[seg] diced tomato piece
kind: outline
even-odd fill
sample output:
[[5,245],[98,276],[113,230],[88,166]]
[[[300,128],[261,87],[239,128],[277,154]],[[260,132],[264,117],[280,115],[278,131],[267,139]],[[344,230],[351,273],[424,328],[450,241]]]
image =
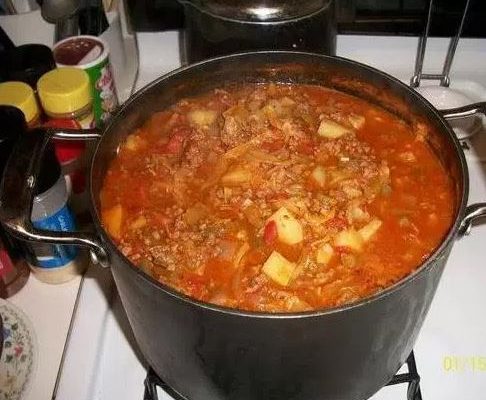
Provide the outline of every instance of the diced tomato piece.
[[171,219],[167,216],[161,213],[157,213],[159,212],[153,214],[153,219],[156,223],[158,228],[159,227],[162,227],[168,225],[171,221]]
[[164,147],[164,152],[170,154],[179,154],[182,152],[184,143],[186,139],[190,133],[190,128],[183,126],[179,126],[173,130],[170,138]]
[[180,134],[176,134],[171,137],[169,141],[166,145],[165,148],[166,148],[166,152],[170,154],[179,154],[182,150],[183,145],[184,141],[185,138]]
[[172,136],[177,135],[185,138],[189,136],[191,132],[191,128],[189,126],[185,125],[178,125],[180,126],[176,126],[172,131]]
[[334,246],[333,248],[336,253],[341,254],[353,254],[353,252],[350,248],[342,246]]
[[309,155],[313,155],[314,151],[314,144],[313,142],[308,140],[305,140],[300,142],[297,148],[297,151],[302,154]]
[[289,198],[289,194],[284,192],[271,192],[270,194],[265,197],[265,199],[269,202],[274,202],[287,199]]
[[203,276],[201,276],[191,273],[185,273],[183,278],[184,286],[188,295],[200,300],[203,300],[206,295],[207,295],[206,280]]
[[284,148],[285,143],[284,141],[280,139],[275,139],[277,140],[270,141],[266,141],[261,144],[261,147],[266,150],[271,151],[275,151],[280,150],[283,146]]
[[144,205],[148,204],[148,195],[146,187],[143,185],[141,185],[134,190],[136,194],[136,202],[142,205]]
[[234,270],[231,262],[227,260],[221,258],[215,257],[217,258],[210,258],[207,262],[205,267],[204,274],[205,282],[215,282],[219,286],[231,283],[232,274]]
[[326,222],[331,227],[333,227],[340,230],[345,229],[347,226],[348,225],[346,219],[339,217],[335,217]]
[[248,265],[252,265],[263,264],[266,259],[268,258],[268,254],[266,254],[263,250],[259,249],[250,249],[246,255],[246,260],[248,264]]
[[277,236],[277,227],[276,222],[272,220],[273,221],[270,221],[265,225],[263,237],[265,244],[269,246],[276,240]]

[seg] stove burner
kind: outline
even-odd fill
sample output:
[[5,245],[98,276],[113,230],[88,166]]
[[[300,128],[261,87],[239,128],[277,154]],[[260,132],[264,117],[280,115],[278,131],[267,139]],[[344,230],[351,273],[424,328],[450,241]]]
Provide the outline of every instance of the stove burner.
[[[400,374],[396,374],[386,386],[408,383],[407,400],[422,400],[422,396],[420,386],[420,377],[417,371],[417,369],[413,350],[406,361],[408,372]],[[154,399],[157,400],[157,398]]]
[[[420,386],[420,377],[417,371],[413,350],[406,362],[408,370],[407,373],[396,374],[386,386],[408,383],[407,398],[406,400],[422,400],[422,396]],[[159,387],[175,400],[189,400],[178,393],[162,380],[157,375],[150,367],[149,369],[144,384],[145,385],[144,400],[159,400],[157,392],[157,387]]]
[[173,389],[167,384],[154,372],[152,368],[149,368],[147,375],[144,382],[145,389],[144,394],[143,400],[159,400],[157,392],[157,387],[159,387],[175,400],[188,400]]

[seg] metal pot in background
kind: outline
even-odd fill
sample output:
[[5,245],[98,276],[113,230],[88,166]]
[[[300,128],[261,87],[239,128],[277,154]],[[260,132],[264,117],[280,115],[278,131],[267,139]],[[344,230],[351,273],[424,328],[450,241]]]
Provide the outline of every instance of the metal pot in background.
[[[141,352],[154,371],[175,390],[188,398],[203,400],[265,400],[272,399],[315,400],[320,399],[361,400],[369,397],[389,381],[411,352],[431,303],[454,241],[458,235],[467,231],[475,219],[486,216],[486,202],[466,207],[469,186],[467,167],[460,145],[444,117],[458,117],[477,112],[486,113],[486,102],[441,114],[415,91],[389,75],[356,62],[340,58],[299,52],[255,52],[218,58],[180,69],[160,78],[139,92],[124,104],[102,133],[93,131],[70,132],[38,131],[31,135],[23,135],[16,149],[15,157],[11,157],[0,189],[0,221],[13,233],[26,240],[88,246],[100,263],[111,266],[116,285]],[[166,108],[178,100],[229,84],[268,82],[318,84],[348,93],[376,104],[398,115],[409,124],[421,124],[428,132],[426,138],[455,184],[454,221],[439,247],[417,270],[391,287],[365,299],[333,309],[300,313],[277,314],[239,311],[196,301],[153,279],[130,262],[120,251],[101,225],[99,197],[105,174],[121,143],[154,113]],[[90,171],[90,201],[96,232],[76,233],[42,231],[32,228],[30,217],[35,178],[40,166],[40,155],[53,135],[63,138],[98,140]]]
[[192,63],[217,56],[253,50],[291,50],[311,52],[328,55],[335,55],[336,47],[336,21],[334,0],[237,0],[233,1],[221,0],[177,0],[184,6],[185,22],[183,33],[183,41],[182,58],[183,64]]

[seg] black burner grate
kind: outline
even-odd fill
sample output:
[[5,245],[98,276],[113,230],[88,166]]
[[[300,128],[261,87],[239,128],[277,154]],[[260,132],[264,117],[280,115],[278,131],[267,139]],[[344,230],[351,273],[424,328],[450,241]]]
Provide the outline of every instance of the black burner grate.
[[[408,384],[407,395],[407,400],[422,400],[422,396],[420,386],[420,377],[417,371],[414,354],[412,351],[406,362],[408,368],[408,372],[395,375],[387,385],[388,386],[400,384]],[[148,371],[144,384],[145,385],[144,400],[159,400],[157,393],[157,388],[159,387],[176,400],[187,400],[186,398],[178,393],[158,377],[154,371],[150,368]]]
[[[408,383],[407,396],[407,400],[422,400],[422,396],[420,386],[420,377],[417,370],[415,359],[413,351],[408,358],[406,362],[408,370],[408,373],[396,374],[386,386]],[[157,398],[153,399],[157,400]]]

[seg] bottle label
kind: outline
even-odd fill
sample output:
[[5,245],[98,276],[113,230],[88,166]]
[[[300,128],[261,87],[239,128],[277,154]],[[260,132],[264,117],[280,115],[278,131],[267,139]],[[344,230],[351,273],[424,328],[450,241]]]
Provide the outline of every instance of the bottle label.
[[[50,268],[62,266],[70,262],[76,258],[77,254],[76,246],[67,245],[35,244],[34,249],[38,266],[46,268]],[[54,214],[46,218],[32,222],[34,227],[42,230],[61,231],[75,231],[75,225],[73,217],[66,205]]]
[[13,270],[13,264],[8,253],[7,252],[2,246],[1,241],[0,244],[0,277],[2,277]]
[[105,124],[114,113],[118,105],[118,100],[113,73],[108,57],[107,57],[97,65],[86,69],[86,71],[89,75],[93,86],[93,105],[96,123],[100,126],[100,124]]

